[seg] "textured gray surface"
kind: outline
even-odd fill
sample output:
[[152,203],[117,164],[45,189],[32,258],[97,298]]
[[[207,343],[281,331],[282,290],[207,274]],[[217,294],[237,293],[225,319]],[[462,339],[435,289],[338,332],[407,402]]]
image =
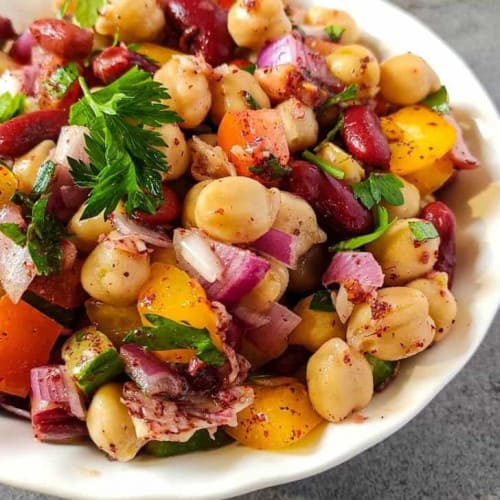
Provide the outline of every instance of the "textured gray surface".
[[[500,370],[499,366],[500,344],[500,313],[494,323],[487,338],[474,358],[455,380],[413,421],[392,437],[349,462],[319,476],[285,486],[272,488],[240,497],[239,500],[372,499],[500,499]],[[392,0],[397,4],[419,17],[462,55],[480,78],[500,108],[500,71],[497,30],[500,23],[500,0]],[[0,498],[18,500],[50,500],[50,497],[0,486]]]

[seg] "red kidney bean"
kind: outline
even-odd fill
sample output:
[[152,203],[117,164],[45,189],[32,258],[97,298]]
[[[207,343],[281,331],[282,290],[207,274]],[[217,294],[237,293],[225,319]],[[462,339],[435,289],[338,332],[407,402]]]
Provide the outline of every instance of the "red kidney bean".
[[208,63],[216,65],[226,62],[231,58],[235,46],[227,28],[227,12],[213,0],[161,0],[160,4],[164,10],[167,20],[180,35],[179,45],[182,50],[189,53],[202,53]]
[[303,198],[310,203],[314,203],[317,199],[319,194],[319,186],[323,179],[320,170],[310,162],[301,160],[295,160],[290,163],[291,170],[290,174],[287,178],[287,185],[286,189]]
[[456,245],[455,241],[456,223],[455,215],[449,207],[443,202],[437,201],[428,204],[423,209],[420,215],[421,218],[433,223],[440,236],[440,242],[438,260],[434,267],[436,270],[446,272],[449,277],[449,286],[451,287],[453,280],[454,272],[456,264]]
[[38,44],[46,50],[62,57],[70,59],[81,59],[86,57],[92,52],[93,34],[91,30],[81,28],[64,20],[52,19],[41,19],[32,23],[29,28],[31,33]]
[[0,17],[0,41],[6,41],[17,37],[17,35],[12,25],[12,22],[8,18],[1,16]]
[[42,141],[50,139],[56,141],[59,135],[61,127],[67,124],[68,116],[67,110],[41,110],[25,114],[11,119],[0,125],[0,156],[15,157],[21,156],[27,152]]
[[391,155],[388,142],[381,129],[380,122],[375,112],[367,106],[358,105],[350,107],[344,112],[344,126],[342,132],[343,139],[350,153],[357,159],[371,166],[382,167],[387,167],[389,163]]
[[17,63],[22,64],[29,64],[31,61],[33,44],[34,46],[35,41],[29,30],[27,30],[18,37],[15,41],[10,49],[9,54]]
[[134,66],[144,70],[153,74],[160,68],[157,65],[150,62],[146,58],[139,54],[130,50],[124,46],[108,47],[94,58],[92,64],[92,68],[94,76],[106,84],[109,84],[121,76]]

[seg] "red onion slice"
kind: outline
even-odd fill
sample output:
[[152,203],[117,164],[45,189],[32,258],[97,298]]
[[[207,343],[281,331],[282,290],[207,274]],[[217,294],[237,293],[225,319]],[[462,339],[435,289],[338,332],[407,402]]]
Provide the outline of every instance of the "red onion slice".
[[299,243],[297,236],[289,234],[274,228],[272,228],[260,238],[251,244],[251,248],[275,259],[292,269],[296,269],[298,260],[297,248]]
[[454,164],[459,169],[474,169],[480,167],[480,160],[472,154],[467,144],[464,139],[462,129],[457,121],[451,114],[443,115],[443,116],[448,122],[454,126],[457,136],[456,142],[450,153],[450,157]]

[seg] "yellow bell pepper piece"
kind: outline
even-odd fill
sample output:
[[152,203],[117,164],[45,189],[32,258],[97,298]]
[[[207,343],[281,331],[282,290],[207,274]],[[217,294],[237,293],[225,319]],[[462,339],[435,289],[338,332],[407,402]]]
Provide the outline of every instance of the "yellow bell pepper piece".
[[454,165],[451,159],[447,155],[429,166],[414,172],[406,176],[405,179],[417,187],[422,197],[432,194],[439,189],[450,179],[454,172]]
[[404,176],[430,166],[449,152],[456,142],[456,132],[453,126],[440,115],[425,106],[417,105],[403,108],[397,112],[381,119],[382,131],[389,141],[391,152],[390,170],[395,174]]
[[0,165],[0,205],[3,205],[9,202],[14,195],[16,191],[18,186],[18,182],[15,176],[11,170],[4,165]]
[[152,60],[160,66],[163,66],[167,62],[175,55],[182,55],[183,53],[176,50],[151,43],[139,43],[135,49],[136,52],[143,55]]

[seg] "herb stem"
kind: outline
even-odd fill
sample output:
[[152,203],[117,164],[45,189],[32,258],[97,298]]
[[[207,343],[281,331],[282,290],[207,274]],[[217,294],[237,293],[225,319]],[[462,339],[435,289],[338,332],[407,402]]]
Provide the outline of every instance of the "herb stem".
[[335,167],[328,162],[324,160],[310,151],[307,150],[302,153],[302,157],[306,160],[312,163],[331,176],[337,179],[343,179],[345,175],[343,171]]

